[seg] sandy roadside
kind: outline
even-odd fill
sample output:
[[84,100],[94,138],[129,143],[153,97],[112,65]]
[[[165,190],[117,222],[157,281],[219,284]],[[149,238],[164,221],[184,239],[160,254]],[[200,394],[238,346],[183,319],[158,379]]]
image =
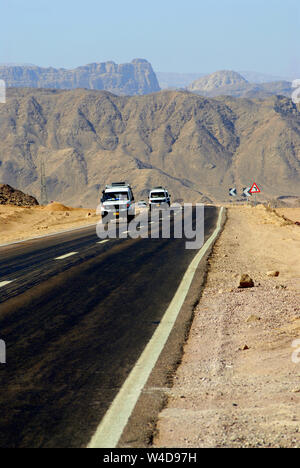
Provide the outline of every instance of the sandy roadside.
[[300,209],[298,208],[276,208],[276,212],[280,215],[295,222],[299,222],[300,224]]
[[9,205],[0,205],[0,244],[4,244],[43,235],[75,228],[95,223],[100,219],[96,214],[95,210],[91,210],[78,208],[70,208],[58,203],[53,203],[45,207],[40,206],[32,207],[21,207]]
[[[300,226],[286,223],[282,218],[260,206],[255,208],[248,207],[232,208],[228,210],[228,220],[224,231],[215,246],[210,262],[210,269],[205,290],[196,311],[188,342],[185,346],[183,359],[174,377],[174,384],[169,393],[168,404],[159,416],[154,447],[300,447],[300,362],[292,362],[300,358],[300,344],[293,348],[294,340],[300,340]],[[254,279],[255,287],[250,289],[238,289],[239,276],[246,272]],[[269,277],[266,273],[273,270],[280,271],[279,277]],[[297,209],[296,218],[300,219],[300,209]]]

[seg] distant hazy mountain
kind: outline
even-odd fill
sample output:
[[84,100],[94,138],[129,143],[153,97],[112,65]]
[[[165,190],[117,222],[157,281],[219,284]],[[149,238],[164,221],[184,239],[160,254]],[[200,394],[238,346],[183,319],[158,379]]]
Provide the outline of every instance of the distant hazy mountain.
[[0,79],[4,79],[8,87],[20,87],[43,88],[66,89],[83,88],[101,90],[106,90],[119,95],[141,95],[159,91],[160,89],[158,81],[150,63],[143,59],[136,59],[129,63],[119,65],[112,62],[98,63],[94,63],[71,70],[50,68],[42,68],[37,66],[27,65],[18,65],[0,66]]
[[193,82],[188,88],[191,91],[201,91],[209,93],[221,88],[232,86],[240,85],[244,85],[248,83],[244,77],[238,73],[234,71],[229,71],[225,70],[223,71],[219,71],[209,75],[200,78]]
[[300,133],[300,111],[290,98],[274,96],[261,101],[228,97],[206,98],[190,92],[164,91],[145,96],[119,97],[104,91],[84,90],[56,90],[8,88],[6,105],[0,106],[0,184],[5,183],[32,194],[38,199],[40,194],[40,167],[43,159],[45,168],[48,198],[72,205],[96,206],[101,190],[106,183],[121,180],[127,180],[132,183],[135,195],[144,199],[152,186],[163,185],[168,187],[173,195],[172,200],[181,199],[188,201],[229,200],[229,187],[236,187],[238,191],[256,181],[262,191],[261,199],[300,195],[300,167],[299,163]]
[[283,96],[291,97],[293,90],[290,82],[285,81],[281,81],[269,83],[262,83],[258,84],[250,83],[239,73],[225,70],[226,71],[219,71],[210,75],[207,75],[193,82],[187,89],[192,92],[208,97],[214,97],[224,95],[238,97],[265,98],[272,95],[285,95]]
[[[188,73],[160,72],[156,72],[159,83],[161,89],[179,89],[188,88],[192,83],[201,78],[209,75],[206,73]],[[270,75],[268,74],[250,71],[239,71],[238,73],[247,81],[252,84],[259,84],[275,82],[279,82],[286,81],[291,82],[293,81],[292,77]]]
[[282,76],[278,76],[262,73],[250,71],[239,71],[240,74],[250,83],[255,83],[259,84],[262,83],[266,83],[278,81],[292,81],[292,77]]
[[166,89],[171,88],[176,89],[180,89],[188,87],[192,82],[205,75],[205,73],[183,73],[163,72],[155,72],[158,79],[159,83],[161,89]]

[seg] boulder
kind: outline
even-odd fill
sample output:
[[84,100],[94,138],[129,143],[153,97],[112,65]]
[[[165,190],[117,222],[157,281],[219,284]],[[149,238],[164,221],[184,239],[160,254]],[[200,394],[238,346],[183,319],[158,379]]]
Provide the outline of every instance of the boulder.
[[252,278],[247,274],[243,274],[240,279],[238,288],[239,287],[240,289],[247,288],[253,288],[254,286],[254,282]]
[[267,271],[267,276],[272,277],[277,277],[281,274],[280,273],[279,271],[269,271],[268,273]]

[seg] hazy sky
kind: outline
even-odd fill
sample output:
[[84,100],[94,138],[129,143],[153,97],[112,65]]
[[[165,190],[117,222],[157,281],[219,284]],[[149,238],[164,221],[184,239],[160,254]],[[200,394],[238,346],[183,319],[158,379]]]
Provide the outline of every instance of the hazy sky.
[[300,78],[300,0],[294,0],[139,0],[90,0],[85,1],[69,0],[0,0],[1,29],[0,62],[23,62],[46,66],[64,67],[69,68],[93,62],[112,60],[118,63],[127,62],[134,58],[145,58],[149,60],[156,71],[196,72],[211,72],[222,69],[249,70],[279,75],[292,75],[296,78]]

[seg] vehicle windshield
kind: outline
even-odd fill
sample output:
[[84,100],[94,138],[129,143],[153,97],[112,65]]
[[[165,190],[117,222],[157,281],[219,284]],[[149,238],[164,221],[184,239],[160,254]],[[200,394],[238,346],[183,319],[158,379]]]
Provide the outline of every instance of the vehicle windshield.
[[108,193],[104,193],[103,196],[103,201],[121,201],[128,200],[128,193],[126,192],[112,192]]
[[150,199],[151,198],[153,199],[158,198],[165,198],[166,196],[164,192],[154,192],[156,193],[151,193]]

